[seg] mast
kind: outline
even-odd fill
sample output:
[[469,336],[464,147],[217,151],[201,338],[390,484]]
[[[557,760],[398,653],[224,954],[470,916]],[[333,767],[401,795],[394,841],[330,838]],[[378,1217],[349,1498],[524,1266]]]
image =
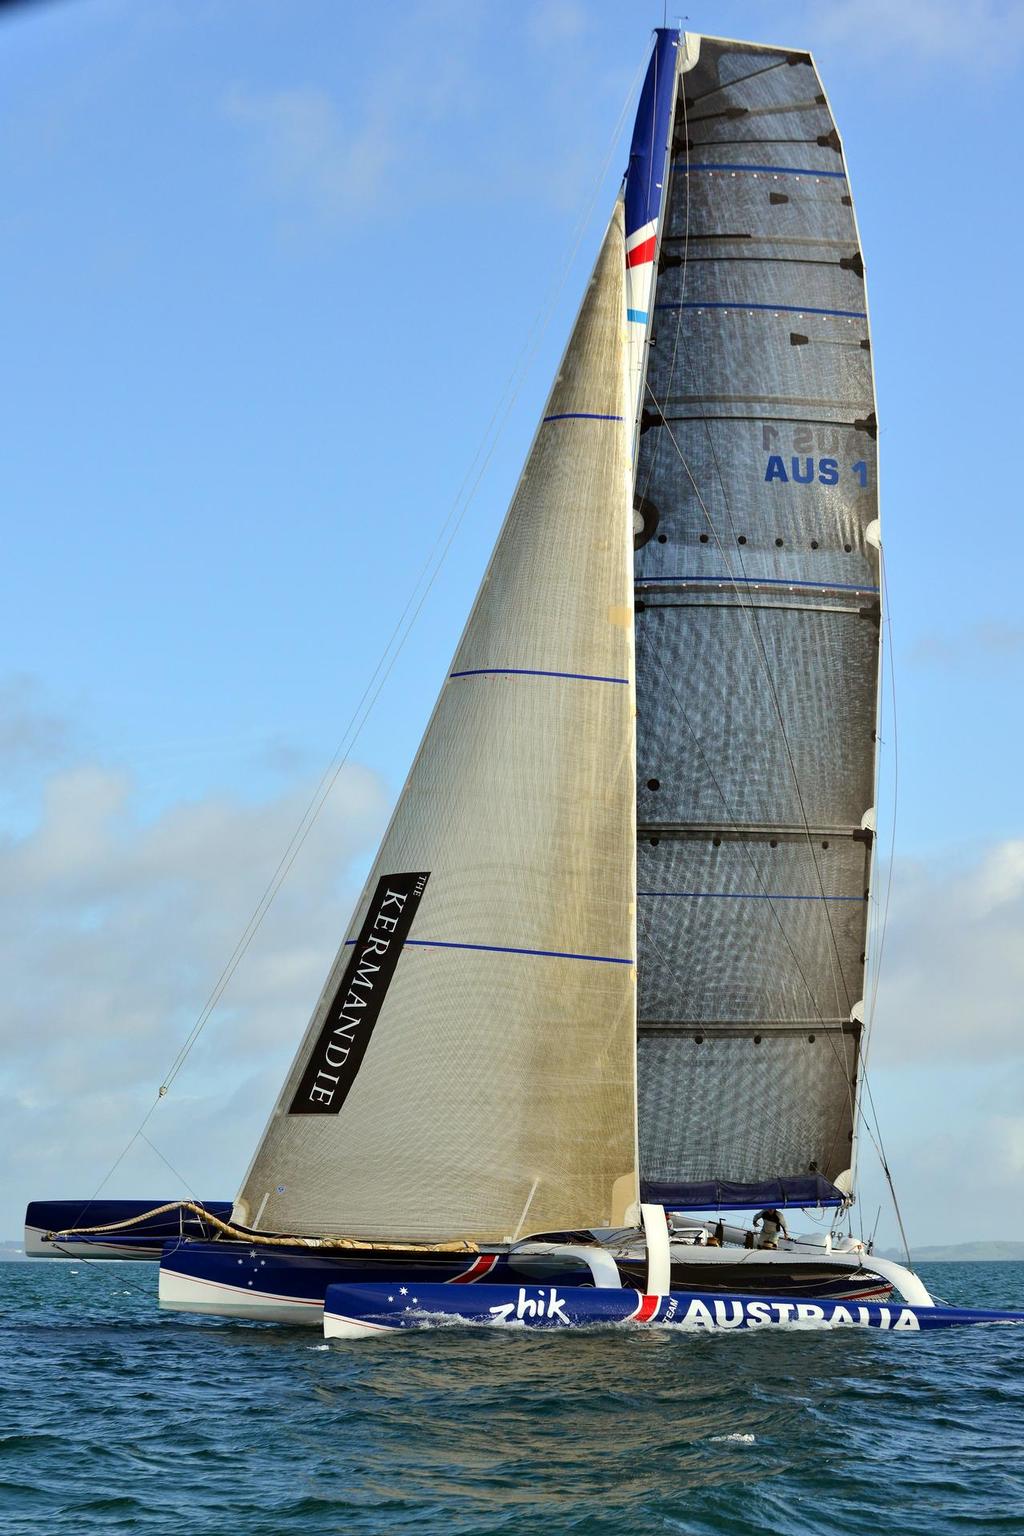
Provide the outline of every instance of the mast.
[[809,54],[688,36],[671,128],[671,166],[640,415],[635,497],[642,514],[636,559],[639,1018],[638,1087],[641,1181],[646,1197],[690,1208],[839,1202],[851,1186],[871,854],[880,615],[874,397],[863,266],[839,136]]
[[633,447],[635,456],[637,428],[642,404],[647,352],[656,279],[656,267],[671,143],[671,128],[680,63],[685,63],[684,40],[678,30],[656,28],[654,45],[638,103],[624,188],[624,206],[626,241],[626,309],[631,402],[633,406]]

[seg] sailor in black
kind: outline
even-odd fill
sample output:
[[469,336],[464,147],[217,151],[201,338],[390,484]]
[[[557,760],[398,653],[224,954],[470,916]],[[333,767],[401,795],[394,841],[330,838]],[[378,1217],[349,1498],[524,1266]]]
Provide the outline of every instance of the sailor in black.
[[763,1249],[776,1248],[779,1235],[789,1237],[788,1229],[784,1218],[780,1211],[774,1208],[765,1208],[757,1213],[753,1219],[753,1226],[761,1225],[761,1231],[758,1242],[758,1247]]

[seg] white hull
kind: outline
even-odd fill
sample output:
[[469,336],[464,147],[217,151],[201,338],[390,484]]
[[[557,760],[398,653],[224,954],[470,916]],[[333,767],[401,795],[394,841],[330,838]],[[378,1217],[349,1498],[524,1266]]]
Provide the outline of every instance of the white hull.
[[912,1271],[892,1261],[861,1253],[823,1252],[801,1252],[790,1249],[756,1249],[739,1251],[732,1248],[710,1248],[706,1246],[672,1244],[672,1264],[747,1266],[758,1269],[777,1267],[791,1272],[800,1268],[819,1269],[825,1264],[831,1271],[838,1267],[847,1267],[850,1271],[878,1275],[882,1286],[895,1286],[910,1305],[929,1307],[934,1304],[926,1288]]
[[717,1247],[673,1242],[671,1246],[671,1264],[718,1265],[744,1265],[756,1269],[779,1267],[791,1270],[795,1267],[819,1268],[825,1263],[831,1268],[849,1268],[851,1272],[863,1269],[874,1271],[874,1260],[863,1255],[834,1252],[826,1253],[820,1250],[802,1251],[794,1249],[743,1249],[732,1246]]
[[91,1243],[76,1239],[73,1244],[60,1245],[43,1239],[48,1235],[43,1228],[25,1226],[24,1253],[27,1258],[58,1260],[109,1260],[150,1261],[159,1260],[163,1245],[162,1240],[156,1241],[152,1247],[147,1249],[139,1246],[118,1246],[110,1242]]
[[239,1287],[186,1275],[161,1268],[159,1276],[158,1302],[161,1309],[226,1316],[258,1321],[283,1323],[295,1326],[321,1327],[324,1302],[262,1292],[251,1286]]

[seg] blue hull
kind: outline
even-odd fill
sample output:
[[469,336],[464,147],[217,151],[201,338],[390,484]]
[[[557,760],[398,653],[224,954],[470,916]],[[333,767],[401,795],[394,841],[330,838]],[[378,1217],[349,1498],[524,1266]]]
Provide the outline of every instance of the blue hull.
[[[103,1257],[146,1260],[158,1259],[168,1239],[202,1238],[214,1235],[212,1227],[207,1230],[199,1216],[185,1209],[173,1209],[158,1215],[146,1215],[169,1202],[163,1200],[80,1199],[32,1201],[27,1207],[25,1219],[25,1251],[27,1256],[52,1258]],[[231,1219],[232,1201],[200,1201],[206,1211],[223,1220]],[[48,1234],[66,1232],[77,1227],[112,1227],[109,1232],[64,1235],[59,1242],[47,1241]]]
[[377,1284],[384,1295],[394,1290],[396,1285],[409,1283],[444,1290],[449,1287],[474,1288],[481,1279],[507,1286],[535,1282],[576,1288],[590,1277],[585,1267],[563,1259],[489,1254],[417,1253],[413,1251],[330,1253],[300,1247],[243,1245],[237,1242],[167,1242],[160,1257],[159,1304],[166,1309],[218,1314],[320,1327],[325,1292],[332,1286],[358,1287]]
[[401,1285],[332,1285],[325,1296],[324,1329],[326,1337],[360,1337],[405,1329],[456,1325],[541,1328],[553,1331],[618,1325],[668,1327],[704,1331],[778,1327],[824,1329],[855,1327],[907,1332],[989,1323],[1024,1323],[1024,1313],[829,1301],[810,1302],[800,1298],[720,1295],[673,1291],[659,1297],[633,1290],[548,1286],[476,1285],[455,1295],[449,1287],[403,1280]]
[[[160,1304],[164,1309],[200,1312],[319,1327],[327,1288],[340,1285],[350,1289],[378,1286],[388,1295],[401,1285],[422,1288],[434,1287],[553,1286],[592,1291],[591,1273],[583,1262],[557,1253],[459,1254],[388,1250],[341,1253],[302,1247],[190,1241],[165,1244],[161,1258],[159,1288]],[[828,1273],[824,1265],[772,1273],[738,1272],[738,1265],[696,1266],[701,1273],[687,1276],[689,1293],[727,1295],[754,1291],[760,1283],[771,1296],[773,1290],[785,1290],[794,1302],[855,1299],[885,1300],[892,1288],[878,1276],[850,1270]],[[642,1286],[645,1265],[640,1261],[619,1264],[624,1286]],[[629,1289],[611,1294],[631,1296],[637,1293]]]
[[[333,1253],[296,1246],[258,1246],[226,1241],[206,1242],[192,1240],[164,1243],[160,1256],[162,1277],[178,1276],[208,1287],[225,1287],[264,1294],[273,1299],[322,1307],[327,1287],[337,1283],[356,1285],[387,1283],[397,1277],[403,1282],[517,1285],[525,1283],[591,1286],[591,1276],[584,1264],[555,1256],[491,1254],[467,1255],[395,1251]],[[780,1288],[798,1299],[845,1299],[868,1290],[868,1299],[885,1299],[890,1287],[877,1276],[838,1268],[830,1274],[824,1264],[807,1270],[754,1276],[746,1269],[747,1290]],[[717,1267],[717,1273],[702,1265],[691,1283],[694,1290],[738,1294],[743,1273],[740,1263]],[[643,1284],[644,1261],[619,1263],[624,1286]]]

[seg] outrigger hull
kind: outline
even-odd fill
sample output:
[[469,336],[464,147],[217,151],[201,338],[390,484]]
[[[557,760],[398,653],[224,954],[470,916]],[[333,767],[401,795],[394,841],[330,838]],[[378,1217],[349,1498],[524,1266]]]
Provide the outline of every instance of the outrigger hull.
[[159,1278],[160,1309],[237,1317],[302,1326],[320,1327],[327,1288],[340,1283],[356,1286],[379,1283],[389,1289],[400,1282],[440,1287],[473,1285],[485,1279],[514,1285],[533,1278],[569,1288],[581,1285],[590,1275],[585,1266],[564,1258],[490,1253],[457,1255],[393,1252],[342,1254],[221,1242],[167,1244],[161,1259]]
[[481,1285],[455,1295],[448,1287],[404,1283],[400,1285],[332,1286],[327,1292],[324,1314],[324,1337],[350,1339],[432,1327],[473,1326],[544,1329],[554,1331],[615,1326],[674,1328],[695,1332],[772,1328],[807,1329],[870,1328],[908,1333],[967,1325],[1024,1323],[1024,1313],[951,1308],[808,1300],[798,1297],[732,1296],[687,1292],[647,1295],[637,1290]]

